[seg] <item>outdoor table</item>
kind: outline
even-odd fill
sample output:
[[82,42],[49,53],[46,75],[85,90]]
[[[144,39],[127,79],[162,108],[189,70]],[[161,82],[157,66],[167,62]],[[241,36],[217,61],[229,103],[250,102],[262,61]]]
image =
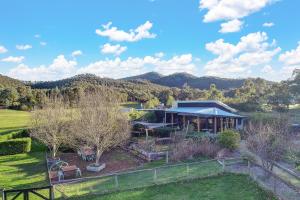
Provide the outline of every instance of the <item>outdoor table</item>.
[[81,170],[75,165],[71,165],[69,166],[65,166],[61,168],[62,173],[63,171],[64,176],[74,174],[77,176],[81,176]]

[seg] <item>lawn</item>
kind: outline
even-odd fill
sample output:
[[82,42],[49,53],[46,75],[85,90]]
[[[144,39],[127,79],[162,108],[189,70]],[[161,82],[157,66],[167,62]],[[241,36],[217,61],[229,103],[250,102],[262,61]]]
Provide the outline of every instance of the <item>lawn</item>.
[[215,199],[222,200],[264,200],[275,199],[274,197],[257,186],[254,182],[250,181],[248,177],[244,175],[238,175],[226,174],[221,176],[213,177],[185,182],[174,183],[165,185],[155,186],[150,187],[141,189],[110,194],[109,195],[78,198],[78,199],[93,200],[138,200],[142,199],[153,200],[195,200],[202,199],[211,200]]
[[[46,176],[45,153],[43,152],[33,152],[35,153],[0,156],[0,189],[3,188],[7,189],[16,188],[24,188],[40,186],[44,186],[48,184]],[[25,128],[29,125],[30,119],[30,113],[28,112],[9,110],[0,110],[0,137],[11,132],[20,129]],[[33,141],[33,149],[37,149],[38,145]]]
[[48,184],[46,172],[46,166],[45,162],[44,153],[40,152],[25,154],[20,154],[4,156],[0,156],[0,188],[10,189],[13,188],[23,188],[34,187],[45,186]]
[[30,114],[29,112],[10,110],[6,110],[0,109],[0,136],[3,135],[4,135],[14,130],[22,129],[23,128],[28,126],[30,121]]
[[118,185],[116,185],[116,176],[107,176],[99,178],[92,178],[86,179],[80,182],[70,184],[62,185],[56,185],[56,197],[66,196],[70,198],[78,196],[102,193],[116,191],[116,189],[121,190],[125,190],[150,186],[157,184],[162,184],[190,179],[195,178],[211,176],[217,175],[222,173],[222,167],[217,161],[213,160],[211,161],[207,161],[192,163],[182,163],[178,165],[168,165],[163,167],[159,167],[154,169],[149,169],[147,165],[145,169],[144,169],[129,173],[122,173],[117,176]]

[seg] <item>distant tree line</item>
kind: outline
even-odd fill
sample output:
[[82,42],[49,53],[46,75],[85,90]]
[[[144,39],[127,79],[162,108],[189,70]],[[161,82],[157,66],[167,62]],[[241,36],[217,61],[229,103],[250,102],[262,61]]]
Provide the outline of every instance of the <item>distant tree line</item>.
[[130,81],[101,78],[90,74],[80,75],[70,78],[57,81],[30,83],[24,83],[4,76],[0,76],[0,106],[14,109],[27,110],[31,110],[37,107],[42,107],[50,96],[59,96],[69,102],[70,106],[74,106],[78,103],[80,98],[86,93],[97,90],[98,88],[105,87],[109,88],[116,93],[120,102],[132,101],[142,103],[148,108],[152,108],[162,103],[170,108],[175,100],[220,100],[242,111],[268,111],[273,110],[284,111],[288,109],[291,104],[299,103],[300,99],[300,74],[299,70],[295,70],[293,76],[288,80],[277,83],[271,83],[261,78],[253,79],[247,79],[241,87],[227,90],[219,90],[215,84],[211,84],[209,89],[203,90],[193,88],[186,84],[181,88],[171,87],[167,87],[151,83],[147,81],[140,81],[134,80]]

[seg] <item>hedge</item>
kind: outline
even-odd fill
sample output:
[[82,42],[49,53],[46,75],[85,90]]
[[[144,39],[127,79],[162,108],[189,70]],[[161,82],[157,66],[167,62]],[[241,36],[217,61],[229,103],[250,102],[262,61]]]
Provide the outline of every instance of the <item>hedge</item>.
[[8,134],[7,134],[0,136],[0,141],[6,140],[10,140],[20,138],[29,137],[29,135],[28,130],[25,129],[21,130],[13,131]]
[[9,140],[4,141],[0,142],[0,155],[10,155],[22,153],[26,153],[30,152],[31,148],[31,138],[27,137],[28,138],[21,138]]

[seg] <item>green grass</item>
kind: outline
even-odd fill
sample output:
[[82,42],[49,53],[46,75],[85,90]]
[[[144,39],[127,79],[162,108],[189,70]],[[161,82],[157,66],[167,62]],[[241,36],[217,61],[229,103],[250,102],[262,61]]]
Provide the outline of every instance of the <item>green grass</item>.
[[39,153],[21,154],[12,155],[4,156],[0,156],[0,188],[10,189],[14,188],[15,189],[33,187],[45,186],[48,184],[47,180],[45,158],[45,154],[41,152],[37,152]]
[[[45,154],[44,152],[45,148],[40,145],[37,141],[33,141],[32,149],[35,153],[0,156],[0,188],[10,189],[14,189],[34,187],[44,186],[48,185],[46,173]],[[29,125],[30,119],[30,113],[21,111],[9,110],[0,110],[0,139],[5,137],[5,135],[17,130],[25,128]]]
[[[168,166],[156,168],[156,178],[154,178],[154,170],[147,168],[150,166],[146,166],[146,169],[136,171],[133,173],[125,173],[118,175],[118,189],[123,190],[151,186],[155,184],[161,184],[183,180],[192,178],[197,177],[204,177],[212,175],[216,175],[222,172],[222,168],[220,164],[215,161],[207,161],[209,162],[197,163],[189,163],[187,168],[187,164],[183,163],[180,165],[172,166]],[[106,191],[115,191],[116,187],[115,180],[115,176],[108,176],[108,177],[85,179],[84,181],[72,184],[62,185],[55,187],[62,192],[56,192],[56,196],[59,197],[63,194],[69,197],[91,194],[92,193],[102,193]]]
[[163,185],[144,188],[136,190],[120,192],[102,196],[88,196],[76,199],[81,200],[79,199],[91,200],[138,200],[142,199],[153,200],[196,200],[200,199],[211,200],[256,200],[263,200],[276,199],[268,193],[259,188],[254,182],[250,181],[248,177],[244,175],[225,174],[221,176],[213,177],[185,182],[174,183]]
[[14,130],[16,130],[24,128],[28,126],[30,121],[30,114],[29,112],[10,110],[6,110],[0,109],[0,136],[3,135],[4,135]]

